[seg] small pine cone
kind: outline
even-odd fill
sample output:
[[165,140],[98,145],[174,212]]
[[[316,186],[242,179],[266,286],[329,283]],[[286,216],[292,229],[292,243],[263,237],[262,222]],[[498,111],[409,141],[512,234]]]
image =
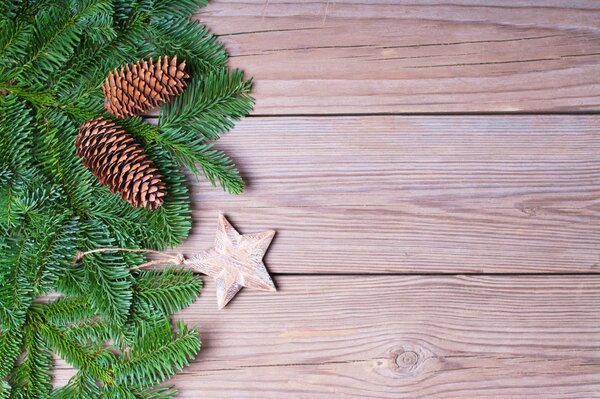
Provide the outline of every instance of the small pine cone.
[[97,117],[84,123],[80,128],[75,143],[77,155],[82,156],[84,165],[89,168],[102,184],[107,185],[112,192],[119,192],[123,198],[135,207],[147,207],[154,209],[162,205],[166,191],[166,187],[162,180],[162,176],[157,173],[157,169],[142,147],[133,140],[135,139],[121,127],[113,122],[102,117]]
[[133,116],[151,109],[181,93],[186,85],[186,80],[189,76],[185,71],[185,61],[177,64],[177,56],[171,57],[170,56],[159,57],[155,64],[154,59],[138,61],[134,64],[127,64],[113,70],[107,77],[102,87],[105,97],[104,106],[109,112],[118,117]]

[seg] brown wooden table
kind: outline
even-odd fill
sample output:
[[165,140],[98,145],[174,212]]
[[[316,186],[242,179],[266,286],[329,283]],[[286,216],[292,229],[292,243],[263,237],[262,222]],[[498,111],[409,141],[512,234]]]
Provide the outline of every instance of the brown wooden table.
[[[265,260],[280,291],[274,294],[243,290],[224,311],[217,311],[214,287],[210,280],[198,301],[180,315],[203,331],[203,349],[194,364],[174,380],[183,398],[292,399],[351,398],[600,398],[600,11],[599,0],[439,0],[214,1],[196,14],[225,42],[231,54],[230,64],[255,77],[256,110],[219,143],[238,163],[249,186],[247,192],[236,198],[202,183],[193,186],[195,228],[183,249],[188,255],[212,244],[219,209],[244,233],[274,228],[279,232]],[[58,384],[70,374],[63,364]]]

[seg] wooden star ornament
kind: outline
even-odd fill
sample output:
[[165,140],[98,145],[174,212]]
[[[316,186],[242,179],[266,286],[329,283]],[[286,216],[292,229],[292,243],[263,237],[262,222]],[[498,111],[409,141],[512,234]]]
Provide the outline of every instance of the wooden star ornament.
[[263,262],[263,258],[275,234],[274,230],[251,234],[240,234],[229,222],[224,215],[220,214],[218,228],[216,235],[214,246],[190,258],[186,263],[194,269],[215,279],[217,291],[218,306],[221,310],[239,292],[242,287],[266,291],[276,291],[275,286]]

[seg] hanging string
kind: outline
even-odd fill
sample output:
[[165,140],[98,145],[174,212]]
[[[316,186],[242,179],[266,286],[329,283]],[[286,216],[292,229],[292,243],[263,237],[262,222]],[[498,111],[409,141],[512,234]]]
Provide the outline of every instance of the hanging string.
[[148,249],[115,248],[98,248],[93,250],[83,251],[79,251],[77,252],[72,264],[73,266],[80,260],[87,255],[95,253],[110,252],[122,252],[145,253],[150,253],[162,257],[163,259],[152,260],[135,266],[130,267],[130,270],[135,270],[157,265],[161,265],[167,263],[173,263],[178,266],[186,265],[187,261],[183,254],[171,254],[159,251]]

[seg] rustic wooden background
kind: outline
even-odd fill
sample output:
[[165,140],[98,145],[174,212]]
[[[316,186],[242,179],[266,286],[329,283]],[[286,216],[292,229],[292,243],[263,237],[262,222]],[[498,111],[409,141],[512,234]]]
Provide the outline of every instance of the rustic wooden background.
[[[219,209],[244,233],[273,228],[279,232],[265,260],[280,291],[274,294],[243,290],[224,311],[218,311],[211,280],[197,302],[180,315],[203,330],[203,350],[192,366],[174,380],[183,398],[321,399],[326,398],[600,398],[600,0],[336,0],[215,1],[196,14],[228,45],[232,64],[255,78],[256,111],[219,143],[237,160],[250,187],[244,195],[233,198],[203,183],[193,185],[195,227],[183,250],[190,254],[211,244]],[[69,374],[63,369],[58,382]]]

